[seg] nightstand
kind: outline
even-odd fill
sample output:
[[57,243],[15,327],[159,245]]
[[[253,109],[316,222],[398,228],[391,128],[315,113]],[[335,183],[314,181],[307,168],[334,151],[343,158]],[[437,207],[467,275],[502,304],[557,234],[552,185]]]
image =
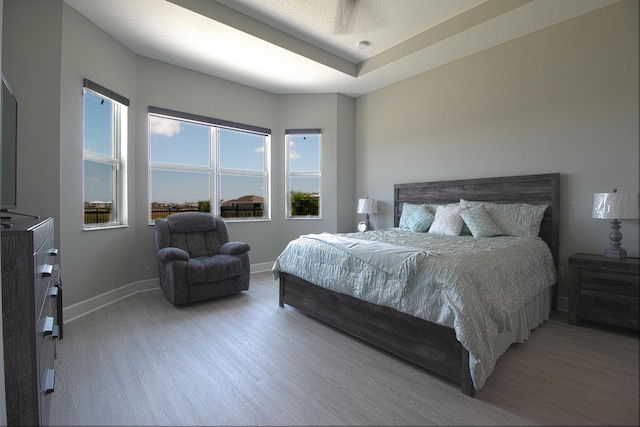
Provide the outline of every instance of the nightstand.
[[602,255],[586,254],[579,253],[570,256],[568,264],[569,270],[568,296],[569,314],[569,323],[573,325],[579,325],[581,320],[586,320],[639,330],[640,308],[640,260],[636,258],[628,258],[624,260],[618,260],[606,258]]

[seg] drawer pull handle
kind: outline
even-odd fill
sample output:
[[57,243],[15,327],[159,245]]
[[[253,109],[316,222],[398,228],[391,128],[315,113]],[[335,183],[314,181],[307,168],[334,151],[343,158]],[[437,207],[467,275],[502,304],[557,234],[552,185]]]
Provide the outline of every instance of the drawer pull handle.
[[55,378],[55,371],[52,369],[48,369],[47,372],[45,389],[44,393],[46,395],[50,394],[54,392]]
[[627,309],[631,307],[627,304],[614,302],[610,301],[602,300],[597,299],[596,302],[603,305],[606,305],[619,308],[625,308]]
[[55,298],[58,297],[59,289],[57,286],[51,286],[50,290],[49,295],[51,298]]
[[42,277],[49,277],[52,275],[53,269],[53,265],[49,264],[43,264],[40,270],[40,273]]
[[597,278],[593,280],[597,283],[607,285],[625,286],[629,286],[630,284],[628,281],[616,280]]
[[51,248],[48,252],[49,256],[57,256],[58,254],[58,249],[56,248]]
[[43,336],[53,335],[54,323],[54,318],[49,316],[48,315],[45,319],[44,323],[43,332]]

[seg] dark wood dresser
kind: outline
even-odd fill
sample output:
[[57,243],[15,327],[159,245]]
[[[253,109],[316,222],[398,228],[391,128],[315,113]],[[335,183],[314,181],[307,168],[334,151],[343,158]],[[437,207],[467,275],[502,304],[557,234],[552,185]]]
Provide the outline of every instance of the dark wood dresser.
[[56,262],[58,251],[54,245],[54,218],[41,219],[17,219],[10,222],[12,228],[3,228],[1,232],[2,260],[2,307],[6,408],[8,425],[44,426],[49,424],[50,402],[55,383],[54,361],[55,357],[55,341],[59,336],[61,318],[58,303],[61,296],[60,289],[59,269]]
[[581,320],[586,320],[639,330],[640,308],[640,260],[636,258],[628,258],[624,260],[610,259],[600,255],[578,253],[569,257],[568,265],[569,269],[568,299],[569,307],[569,323],[573,325],[579,325]]

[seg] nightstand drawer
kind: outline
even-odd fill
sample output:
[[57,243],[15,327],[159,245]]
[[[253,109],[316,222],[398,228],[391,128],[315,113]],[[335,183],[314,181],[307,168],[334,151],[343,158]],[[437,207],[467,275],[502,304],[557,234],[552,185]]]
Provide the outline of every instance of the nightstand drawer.
[[580,293],[580,306],[581,310],[588,311],[632,319],[640,319],[640,298],[623,295],[594,291],[582,289]]
[[640,296],[640,289],[639,285],[640,279],[638,275],[621,273],[617,272],[598,271],[586,269],[580,269],[579,277],[581,289],[586,289],[603,292],[632,296],[636,297]]

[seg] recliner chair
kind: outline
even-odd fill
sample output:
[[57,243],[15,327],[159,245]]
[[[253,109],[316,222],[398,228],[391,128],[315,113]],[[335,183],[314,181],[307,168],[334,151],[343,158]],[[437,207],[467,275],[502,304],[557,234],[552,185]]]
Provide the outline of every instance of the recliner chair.
[[170,215],[167,219],[155,219],[155,239],[160,276],[160,285],[166,297],[175,305],[184,304],[241,292],[249,289],[250,267],[248,252],[251,246],[243,242],[230,242],[226,225],[223,219],[207,213],[189,212]]

